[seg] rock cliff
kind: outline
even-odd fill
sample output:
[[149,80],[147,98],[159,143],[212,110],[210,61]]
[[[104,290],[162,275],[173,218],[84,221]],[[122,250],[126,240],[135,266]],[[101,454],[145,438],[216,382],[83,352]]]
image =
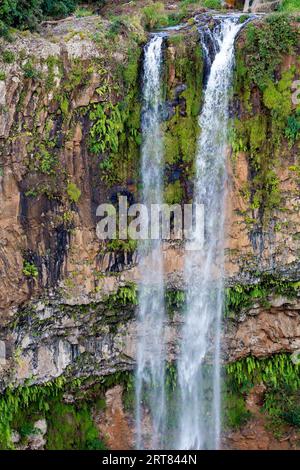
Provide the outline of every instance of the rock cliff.
[[[135,243],[117,240],[108,243],[100,242],[96,235],[96,207],[103,202],[116,202],[119,195],[126,195],[131,202],[138,201],[140,128],[140,72],[143,46],[147,38],[139,17],[114,23],[92,16],[45,25],[39,34],[17,33],[13,44],[1,40],[0,81],[0,367],[2,391],[10,384],[38,386],[64,376],[69,380],[102,377],[133,370],[135,355],[135,317],[139,269]],[[293,86],[300,78],[298,24],[287,25],[283,20],[257,21],[240,33],[237,43],[234,86],[230,112],[232,120],[228,150],[228,203],[226,221],[226,309],[224,321],[224,364],[248,357],[264,358],[280,353],[294,353],[300,350],[300,283],[299,252],[300,248],[299,133],[299,103],[292,100]],[[170,203],[190,202],[192,196],[193,164],[198,134],[198,116],[201,106],[203,79],[203,61],[196,27],[191,20],[188,27],[171,33],[165,42],[165,105],[162,111],[165,136],[165,198]],[[170,323],[167,329],[169,361],[175,360],[182,305],[184,301],[182,273],[183,267],[183,247],[175,241],[164,245],[164,258]],[[267,45],[272,33],[273,46]]]

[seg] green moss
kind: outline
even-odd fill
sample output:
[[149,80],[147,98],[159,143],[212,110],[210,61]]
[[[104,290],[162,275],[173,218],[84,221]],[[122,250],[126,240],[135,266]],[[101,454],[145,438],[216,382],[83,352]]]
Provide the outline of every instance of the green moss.
[[263,93],[263,101],[266,107],[276,113],[274,117],[275,119],[281,118],[283,119],[288,117],[291,112],[292,106],[291,87],[295,72],[295,68],[292,68],[287,71],[283,72],[282,77],[277,84],[273,83],[270,79],[267,83]]
[[247,410],[246,405],[245,399],[243,395],[240,391],[232,389],[231,387],[226,384],[224,388],[223,395],[223,421],[225,428],[234,429],[238,429],[242,427],[251,418],[251,414],[249,410]]
[[[16,430],[21,433],[24,441],[33,430],[33,422],[45,417],[48,427],[46,438],[46,448],[53,450],[75,449],[100,450],[105,450],[105,444],[99,438],[99,432],[95,426],[92,417],[92,409],[103,410],[105,406],[105,390],[121,383],[124,391],[123,399],[128,401],[133,388],[133,376],[131,372],[119,371],[111,375],[99,377],[74,378],[65,376],[61,376],[50,382],[38,385],[25,385],[14,388],[9,386],[0,398],[0,449],[12,449],[13,445],[11,441],[11,431]],[[72,394],[76,403],[69,404],[65,403],[63,397],[65,393]]]
[[81,196],[81,190],[77,187],[75,183],[71,182],[69,182],[67,188],[67,193],[69,198],[71,202],[78,203],[79,200]]
[[299,12],[299,4],[298,0],[283,0],[280,5],[279,7],[279,11],[288,12]]
[[[259,219],[258,223],[265,228],[269,223],[272,212],[275,208],[280,208],[282,202],[278,172],[281,161],[286,155],[286,138],[290,135],[290,147],[295,143],[293,136],[297,139],[297,132],[293,126],[292,97],[291,85],[296,76],[296,68],[293,66],[281,72],[280,69],[274,69],[272,74],[266,74],[263,83],[259,83],[255,77],[255,64],[248,64],[248,48],[247,43],[237,50],[237,65],[235,73],[235,94],[242,107],[241,119],[234,119],[232,134],[232,139],[233,154],[235,163],[239,151],[246,152],[249,160],[249,173],[251,177],[247,189],[249,209],[258,210]],[[263,30],[271,26],[267,23],[262,25],[252,25],[253,33],[256,38],[256,30]],[[263,106],[257,109],[257,84],[262,88],[258,95]],[[276,63],[279,67],[282,58],[282,53]],[[278,32],[274,33],[279,43]],[[287,130],[290,123],[291,127],[291,133]]]
[[127,240],[121,240],[117,239],[115,240],[111,240],[106,243],[104,249],[105,252],[122,252],[133,253],[137,248],[137,242],[138,241],[129,239]]
[[164,197],[164,201],[168,204],[179,204],[182,202],[183,196],[183,190],[179,180],[178,180],[173,183],[168,184],[166,188],[165,187]]
[[[167,48],[165,79],[165,94],[166,100],[173,102],[174,98],[178,99],[178,104],[173,107],[174,115],[163,124],[164,142],[164,152],[166,167],[166,196],[169,202],[180,202],[187,200],[186,187],[186,182],[192,179],[194,171],[194,164],[199,130],[198,117],[200,112],[202,92],[202,70],[203,64],[202,59],[201,50],[197,42],[197,37],[193,34],[189,36],[179,35],[169,38],[169,42],[172,47],[172,52]],[[180,181],[173,182],[173,172],[177,170],[180,175]],[[181,94],[176,96],[178,88],[176,87],[183,85]],[[175,75],[173,82],[169,82],[170,74]]]
[[219,0],[203,0],[202,3],[205,8],[211,9],[218,10],[222,8],[221,1]]
[[105,450],[105,444],[99,440],[99,432],[96,428],[92,419],[90,407],[85,403],[80,403],[77,405],[66,404],[57,399],[51,402],[51,407],[47,413],[47,426],[48,424],[46,449],[51,450],[99,450]]

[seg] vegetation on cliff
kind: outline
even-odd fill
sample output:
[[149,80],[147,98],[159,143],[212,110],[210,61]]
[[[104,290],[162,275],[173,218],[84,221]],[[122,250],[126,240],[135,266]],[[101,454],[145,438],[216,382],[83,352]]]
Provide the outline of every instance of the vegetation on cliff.
[[[257,24],[253,23],[248,25],[244,33],[244,43],[238,47],[235,81],[235,93],[240,103],[240,107],[233,124],[232,144],[234,154],[241,151],[246,152],[248,156],[251,178],[247,187],[243,188],[244,197],[252,211],[254,221],[260,225],[268,224],[273,209],[281,207],[281,198],[278,171],[284,158],[292,158],[287,156],[295,155],[295,161],[299,139],[299,106],[294,105],[292,100],[293,84],[299,73],[299,66],[294,59],[298,55],[299,41],[298,27],[285,15],[275,14],[268,16],[266,20]],[[291,65],[283,66],[284,59],[287,55],[293,58]],[[257,105],[259,96],[259,108]]]

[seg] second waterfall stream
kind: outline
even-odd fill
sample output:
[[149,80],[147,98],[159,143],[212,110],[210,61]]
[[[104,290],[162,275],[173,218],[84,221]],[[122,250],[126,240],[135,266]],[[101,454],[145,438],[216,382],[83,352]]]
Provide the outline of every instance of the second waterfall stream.
[[[239,15],[214,16],[214,27],[210,28],[203,23],[199,23],[199,32],[204,64],[204,93],[202,110],[199,119],[200,133],[195,161],[195,173],[193,203],[204,204],[204,242],[196,232],[194,238],[186,243],[184,276],[186,299],[178,345],[176,408],[171,410],[166,406],[165,387],[166,350],[164,330],[165,323],[163,256],[161,240],[153,240],[140,247],[141,263],[140,302],[138,328],[136,391],[137,406],[136,410],[137,448],[143,447],[143,428],[145,421],[142,410],[146,407],[149,412],[152,430],[152,441],[147,445],[156,448],[171,447],[175,449],[216,449],[220,447],[221,420],[221,378],[220,355],[221,325],[223,307],[224,231],[226,187],[226,149],[228,129],[228,108],[234,61],[234,41],[242,25]],[[144,204],[161,203],[163,191],[163,139],[160,128],[162,102],[161,91],[162,87],[163,37],[155,34],[145,48],[144,55],[142,131],[143,135],[141,176],[142,184],[142,200]],[[171,431],[167,425],[171,420],[173,424]]]

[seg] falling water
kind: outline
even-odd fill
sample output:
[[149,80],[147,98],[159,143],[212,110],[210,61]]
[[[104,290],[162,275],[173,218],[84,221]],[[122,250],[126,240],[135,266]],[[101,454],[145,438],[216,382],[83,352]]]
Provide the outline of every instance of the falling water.
[[[186,251],[185,268],[186,295],[187,301],[181,343],[181,350],[178,363],[179,397],[179,421],[177,446],[181,449],[215,449],[219,447],[220,427],[220,343],[221,318],[223,305],[223,264],[225,195],[226,177],[226,143],[228,120],[228,104],[234,58],[234,40],[241,26],[237,15],[219,17],[215,19],[215,28],[211,31],[207,26],[200,27],[200,34],[207,75],[203,107],[199,120],[201,131],[196,158],[196,174],[194,190],[194,201],[205,205],[205,240],[203,248],[196,251]],[[196,237],[194,244],[199,243]]]
[[[140,243],[139,251],[141,259],[140,264],[141,279],[139,287],[139,304],[136,389],[136,448],[143,448],[145,444],[143,434],[143,410],[147,409],[150,415],[152,430],[152,442],[145,443],[153,448],[161,447],[164,433],[165,411],[164,380],[164,348],[163,329],[165,313],[164,308],[164,287],[161,240],[149,240]],[[158,204],[162,202],[162,186],[163,146],[160,128],[161,94],[161,77],[163,36],[155,35],[146,46],[144,52],[142,127],[142,134],[143,138],[141,171],[142,185],[142,202],[149,207],[153,203]]]

